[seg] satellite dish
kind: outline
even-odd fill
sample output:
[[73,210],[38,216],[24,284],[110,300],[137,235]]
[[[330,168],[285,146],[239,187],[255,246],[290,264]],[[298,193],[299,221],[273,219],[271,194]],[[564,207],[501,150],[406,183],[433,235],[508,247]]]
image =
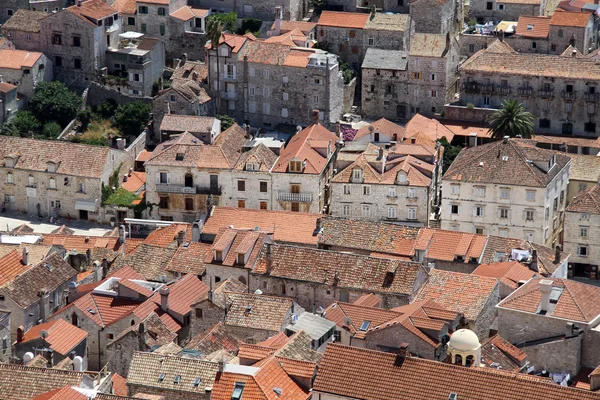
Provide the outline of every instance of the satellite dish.
[[42,339],[46,339],[49,335],[49,332],[46,330],[41,330],[40,332],[40,336]]
[[263,292],[259,289],[257,289],[254,293],[254,294],[259,295],[263,294]]

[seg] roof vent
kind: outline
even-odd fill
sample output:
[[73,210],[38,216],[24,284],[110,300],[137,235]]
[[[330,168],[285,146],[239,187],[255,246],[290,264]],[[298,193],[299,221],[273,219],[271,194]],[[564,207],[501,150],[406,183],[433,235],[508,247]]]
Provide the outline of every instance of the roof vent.
[[276,387],[272,389],[274,390],[273,391],[279,396],[281,396],[283,392],[282,388]]
[[527,26],[527,30],[530,31],[534,29],[534,25],[532,24],[528,24]]
[[479,166],[482,167],[484,166],[484,162],[482,160],[480,163],[479,161]]
[[362,331],[367,331],[369,328],[371,321],[370,321],[364,320],[366,321],[363,321],[359,330]]
[[502,159],[504,161],[508,161],[508,156],[503,156]]
[[201,378],[196,378],[193,382],[193,386],[195,387],[199,387],[199,386],[201,382]]
[[165,374],[163,374],[161,373],[158,378],[158,382],[163,382],[165,378]]
[[448,400],[457,400],[458,398],[458,394],[456,393],[450,393],[449,398],[448,396]]
[[180,383],[181,377],[180,375],[176,375],[174,378],[174,384],[176,384]]

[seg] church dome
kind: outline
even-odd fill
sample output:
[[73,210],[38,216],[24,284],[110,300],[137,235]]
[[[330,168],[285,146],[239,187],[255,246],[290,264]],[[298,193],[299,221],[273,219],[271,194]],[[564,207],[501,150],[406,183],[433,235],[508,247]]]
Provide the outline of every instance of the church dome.
[[468,329],[460,329],[455,332],[452,335],[448,344],[450,348],[460,351],[474,351],[480,348],[480,344],[478,338],[474,332]]

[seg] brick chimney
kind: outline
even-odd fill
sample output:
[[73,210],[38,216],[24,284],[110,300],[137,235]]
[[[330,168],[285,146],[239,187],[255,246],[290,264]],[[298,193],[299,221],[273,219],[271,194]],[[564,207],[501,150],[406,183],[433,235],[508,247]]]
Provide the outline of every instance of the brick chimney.
[[49,295],[45,289],[43,289],[39,291],[39,295],[41,299],[40,302],[40,319],[44,322],[46,321],[50,313],[49,300]]
[[313,124],[318,124],[319,122],[319,110],[317,109],[313,109],[312,114],[313,120]]
[[272,245],[271,243],[267,243],[266,246],[266,273],[269,274],[271,273],[273,268],[272,263]]
[[16,339],[17,343],[21,343],[23,341],[25,330],[24,326],[19,326],[17,329],[17,337]]
[[178,232],[176,237],[175,239],[177,243],[178,248],[179,247],[184,243],[185,233],[187,233],[183,230],[182,230]]
[[161,299],[161,308],[163,312],[167,312],[168,310],[168,299],[170,291],[169,287],[164,287],[159,290],[159,291]]

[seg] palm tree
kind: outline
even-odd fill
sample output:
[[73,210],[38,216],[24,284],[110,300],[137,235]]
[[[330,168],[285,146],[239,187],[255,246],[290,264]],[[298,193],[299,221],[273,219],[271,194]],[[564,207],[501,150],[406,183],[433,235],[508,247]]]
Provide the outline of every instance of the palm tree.
[[523,105],[514,99],[507,99],[502,103],[502,107],[491,115],[488,119],[490,126],[489,132],[492,132],[492,137],[498,139],[505,137],[503,136],[530,138],[535,135],[534,128],[535,119],[534,115],[524,109]]
[[[215,18],[209,18],[207,22],[206,29],[206,37],[210,40],[211,44],[211,49],[215,50],[216,54],[217,70],[217,92],[221,91],[220,90],[220,75],[219,58],[218,47],[220,39],[222,35],[223,30],[223,26],[219,20]],[[217,93],[217,108],[219,108],[220,98],[220,93]]]

